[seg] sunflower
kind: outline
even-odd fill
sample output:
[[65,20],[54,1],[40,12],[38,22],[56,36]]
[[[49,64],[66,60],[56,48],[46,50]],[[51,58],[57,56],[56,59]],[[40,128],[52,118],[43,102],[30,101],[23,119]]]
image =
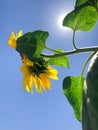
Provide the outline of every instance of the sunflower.
[[15,49],[16,47],[16,42],[17,38],[21,37],[22,35],[22,30],[21,30],[17,33],[19,34],[15,34],[15,32],[12,32],[11,36],[9,37],[8,42],[9,46]]
[[24,56],[23,59],[23,64],[21,68],[21,71],[24,75],[23,79],[24,89],[28,91],[29,92],[33,92],[33,88],[35,85],[35,87],[37,91],[37,92],[42,93],[42,89],[46,90],[45,91],[50,89],[51,88],[51,84],[50,79],[51,78],[55,80],[58,80],[57,73],[58,75],[58,71],[47,64],[47,60],[46,62],[42,57],[38,62],[35,62],[33,63]]
[[[57,73],[58,75],[58,71],[57,70],[52,68],[52,67],[48,65],[48,61],[44,58],[40,57],[42,58],[40,58],[35,62],[29,60],[24,54],[20,54],[21,58],[22,58],[22,62],[23,64],[21,68],[21,72],[24,74],[23,79],[24,89],[29,92],[32,92],[33,94],[33,89],[34,85],[36,89],[39,93],[42,93],[43,88],[45,91],[50,89],[51,88],[51,84],[50,79],[51,78],[55,80],[58,80]],[[9,46],[15,49],[16,47],[16,40],[20,37],[22,36],[22,30],[21,30],[17,33],[19,34],[15,34],[15,32],[12,32],[12,35],[9,37],[8,42]]]

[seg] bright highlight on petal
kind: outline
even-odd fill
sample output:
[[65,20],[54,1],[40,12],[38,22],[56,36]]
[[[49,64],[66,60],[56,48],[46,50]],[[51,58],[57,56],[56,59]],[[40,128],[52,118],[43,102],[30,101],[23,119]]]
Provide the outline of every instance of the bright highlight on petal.
[[12,32],[12,33],[8,40],[8,45],[13,48],[15,49],[16,47],[16,42],[17,38],[21,37],[22,35],[22,30],[21,30],[17,33],[19,34],[15,34],[15,32]]
[[21,37],[23,33],[23,32],[24,31],[20,30],[17,35],[17,38]]
[[57,73],[58,75],[58,71],[55,69],[54,69],[50,66],[48,66],[47,75],[48,73],[49,77],[55,80],[58,80]]

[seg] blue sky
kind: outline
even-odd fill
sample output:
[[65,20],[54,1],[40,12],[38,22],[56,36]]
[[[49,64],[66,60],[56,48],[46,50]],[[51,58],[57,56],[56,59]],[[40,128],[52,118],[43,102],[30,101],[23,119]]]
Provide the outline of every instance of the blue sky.
[[[30,94],[23,90],[22,78],[23,76],[20,70],[21,64],[22,66],[21,60],[19,54],[15,50],[10,48],[7,43],[8,38],[13,30],[17,32],[22,29],[24,33],[37,30],[45,30],[49,32],[49,37],[47,41],[47,46],[54,48],[62,47],[65,51],[72,49],[71,39],[72,35],[72,31],[66,28],[62,30],[59,26],[58,22],[61,15],[70,12],[74,7],[75,1],[71,0],[48,0],[50,1],[42,0],[0,0],[0,40],[0,84],[0,130],[81,130],[81,124],[75,119],[73,111],[71,107],[62,92],[62,81],[64,77],[71,75],[79,75],[81,71],[81,68],[89,53],[71,56],[69,57],[71,68],[69,69],[62,67],[56,67],[59,72],[59,81],[55,81],[51,80],[52,84],[52,89],[49,91],[42,94],[34,93],[34,95]],[[76,37],[77,46],[81,47],[90,46],[94,46],[98,45],[98,39],[96,34],[98,34],[98,23],[95,28],[90,32],[86,33],[78,31]]]

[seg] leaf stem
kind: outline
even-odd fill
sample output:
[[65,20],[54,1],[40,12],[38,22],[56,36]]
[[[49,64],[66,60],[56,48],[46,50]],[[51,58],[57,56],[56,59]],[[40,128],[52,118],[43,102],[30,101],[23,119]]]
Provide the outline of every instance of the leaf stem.
[[78,49],[75,44],[75,31],[73,31],[73,35],[72,39],[73,47],[76,49]]
[[64,52],[57,54],[43,54],[45,53],[41,54],[41,56],[49,58],[53,58],[62,56],[76,54],[86,52],[88,52],[95,51],[93,52],[98,51],[98,46],[96,46],[94,47],[80,48],[79,50],[79,48],[75,50],[73,50],[67,51],[63,53]]
[[62,54],[61,53],[63,52],[60,52],[51,48],[50,48],[46,46],[44,47],[49,50],[54,52]]
[[83,66],[81,74],[83,76],[85,69],[90,59],[94,56],[97,51],[94,51],[87,59]]

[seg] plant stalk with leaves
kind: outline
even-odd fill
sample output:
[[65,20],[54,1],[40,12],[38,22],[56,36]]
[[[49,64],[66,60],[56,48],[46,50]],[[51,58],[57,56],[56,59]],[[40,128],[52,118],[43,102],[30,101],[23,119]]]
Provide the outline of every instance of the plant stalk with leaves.
[[[46,46],[46,41],[49,35],[50,34],[46,31],[39,30],[32,32],[27,33],[22,36],[17,38],[15,46],[17,51],[21,54],[26,56],[27,59],[30,60],[30,63],[36,63],[39,68],[41,66],[37,64],[41,58],[45,58],[50,65],[62,66],[66,66],[68,68],[70,67],[68,59],[68,55],[71,55],[86,52],[91,52],[90,56],[88,58],[84,64],[80,75],[78,76],[69,76],[64,78],[63,83],[63,92],[64,94],[67,98],[69,102],[72,106],[76,117],[78,120],[82,122],[82,126],[83,130],[98,130],[98,122],[97,124],[98,118],[98,105],[97,101],[98,97],[98,55],[97,50],[98,52],[98,46],[94,47],[82,48],[78,48],[75,43],[75,39],[76,31],[79,30],[86,32],[87,32],[93,29],[97,21],[98,17],[98,0],[76,0],[75,6],[74,10],[69,13],[65,17],[63,21],[63,26],[71,28],[73,31],[72,44],[73,42],[73,50],[68,51],[64,52],[61,48],[55,50]],[[94,55],[94,58],[91,63],[89,70],[87,73],[87,77],[85,79],[84,75],[84,71],[88,63],[91,59]],[[52,54],[47,54],[43,53],[44,48],[53,52]],[[43,73],[47,73],[47,68],[45,65],[45,72],[43,68]],[[57,72],[56,73],[51,76],[56,76]],[[13,39],[10,40],[13,41]]]

